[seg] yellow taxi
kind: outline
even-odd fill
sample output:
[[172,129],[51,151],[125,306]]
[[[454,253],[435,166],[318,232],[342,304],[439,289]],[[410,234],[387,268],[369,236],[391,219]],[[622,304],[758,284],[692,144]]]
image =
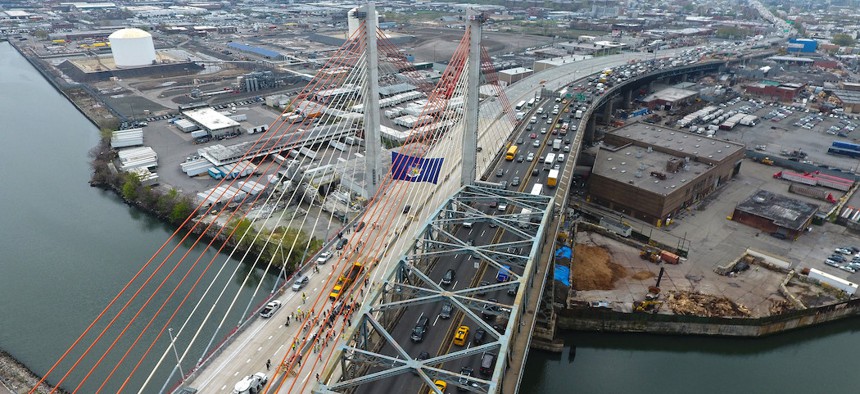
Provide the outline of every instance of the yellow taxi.
[[459,346],[465,346],[468,339],[468,335],[470,330],[469,326],[465,325],[460,325],[455,333],[453,343]]
[[445,381],[441,380],[435,380],[434,383],[436,387],[440,392],[445,393],[446,387],[447,389],[447,384]]

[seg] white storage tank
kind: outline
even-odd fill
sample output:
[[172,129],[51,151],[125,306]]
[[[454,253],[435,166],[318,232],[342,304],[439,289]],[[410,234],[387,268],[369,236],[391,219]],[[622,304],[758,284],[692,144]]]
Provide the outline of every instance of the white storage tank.
[[152,36],[148,32],[135,28],[127,28],[116,31],[108,37],[116,66],[121,68],[124,67],[136,67],[150,65],[156,60],[155,51]]

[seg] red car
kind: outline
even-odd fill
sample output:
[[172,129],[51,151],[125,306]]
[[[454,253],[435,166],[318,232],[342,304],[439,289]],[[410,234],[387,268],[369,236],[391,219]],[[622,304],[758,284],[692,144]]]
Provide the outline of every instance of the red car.
[[532,133],[528,135],[530,136],[529,137],[532,139],[536,139],[537,135],[536,133]]

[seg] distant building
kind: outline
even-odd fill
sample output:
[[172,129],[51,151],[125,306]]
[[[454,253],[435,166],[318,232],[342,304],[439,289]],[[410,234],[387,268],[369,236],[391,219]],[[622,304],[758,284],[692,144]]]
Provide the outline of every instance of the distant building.
[[698,135],[643,123],[634,123],[613,131],[604,137],[605,145],[598,150],[589,183],[589,197],[593,202],[656,225],[664,224],[679,212],[704,198],[738,174],[744,154],[744,145],[709,138]]
[[747,199],[737,205],[732,216],[733,220],[772,234],[779,234],[787,239],[796,239],[810,226],[814,216],[818,212],[819,206],[763,190],[759,190]]
[[688,104],[693,102],[700,94],[696,91],[673,87],[669,87],[654,93],[644,98],[642,101],[650,110],[658,107],[662,107],[668,110],[674,108]]
[[787,47],[787,52],[812,53],[816,52],[818,43],[816,40],[801,38],[790,38],[789,43]]
[[510,85],[531,75],[534,74],[534,71],[527,68],[520,67],[516,68],[498,71],[497,73],[499,81],[507,85]]
[[860,113],[860,91],[852,90],[834,90],[833,95],[838,99],[842,106],[845,112],[850,113]]
[[773,81],[762,81],[764,82],[749,84],[744,87],[746,92],[747,93],[775,101],[788,102],[792,101],[799,94],[803,87],[803,85],[794,83],[781,83]]
[[219,138],[238,133],[240,124],[210,107],[206,107],[191,110],[183,111],[183,115],[202,129],[207,131],[212,138]]

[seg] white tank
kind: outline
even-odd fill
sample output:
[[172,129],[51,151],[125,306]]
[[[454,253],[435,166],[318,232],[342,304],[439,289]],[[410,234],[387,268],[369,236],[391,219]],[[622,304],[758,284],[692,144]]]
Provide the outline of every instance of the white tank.
[[148,32],[135,28],[129,28],[116,31],[109,36],[109,39],[115,63],[117,67],[134,67],[150,65],[156,60],[154,46],[152,36]]

